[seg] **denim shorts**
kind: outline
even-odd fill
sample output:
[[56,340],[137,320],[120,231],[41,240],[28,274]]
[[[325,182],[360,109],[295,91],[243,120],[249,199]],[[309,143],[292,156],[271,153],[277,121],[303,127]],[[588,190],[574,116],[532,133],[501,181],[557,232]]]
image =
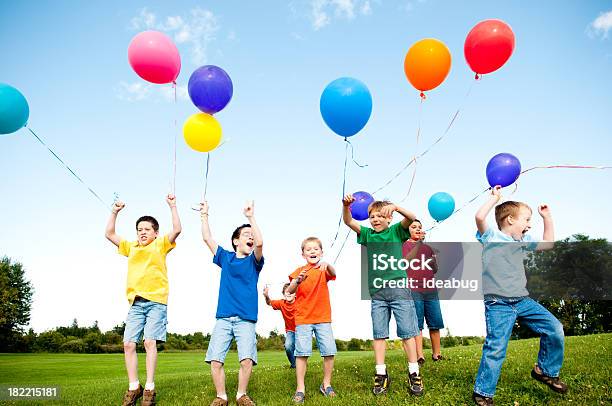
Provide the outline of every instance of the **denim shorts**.
[[392,313],[396,321],[397,331],[398,337],[402,339],[410,338],[419,335],[415,306],[409,290],[407,289],[383,288],[372,295],[371,306],[371,314],[374,339],[385,339],[389,338],[389,326]]
[[208,347],[205,360],[208,363],[215,361],[223,363],[231,345],[233,339],[236,340],[239,361],[246,359],[252,359],[253,365],[257,365],[257,344],[255,328],[256,323],[250,321],[244,320],[237,316],[217,319],[211,337]]
[[126,319],[123,342],[133,342],[138,343],[143,336],[145,340],[149,340],[166,341],[167,305],[148,300],[143,298],[137,297],[131,306]]
[[295,351],[294,355],[297,357],[307,357],[312,355],[312,337],[314,333],[320,353],[321,357],[329,356],[333,356],[337,353],[336,345],[332,330],[331,323],[317,323],[315,324],[305,324],[296,326],[295,339]]
[[439,330],[444,328],[443,320],[437,291],[431,292],[417,292],[411,291],[418,321],[419,330],[423,330],[424,326],[424,321],[426,321],[429,330]]

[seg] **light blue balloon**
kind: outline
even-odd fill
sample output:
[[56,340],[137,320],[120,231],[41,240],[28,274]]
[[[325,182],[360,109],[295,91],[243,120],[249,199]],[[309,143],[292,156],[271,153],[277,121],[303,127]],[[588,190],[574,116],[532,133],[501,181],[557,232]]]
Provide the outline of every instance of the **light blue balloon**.
[[428,209],[431,217],[438,221],[442,221],[448,218],[454,212],[455,206],[455,202],[452,196],[445,192],[438,192],[431,196],[428,202]]
[[27,101],[21,92],[12,86],[2,83],[0,83],[0,135],[10,134],[25,126],[29,117],[29,107]]
[[362,82],[356,79],[348,77],[344,77],[335,80],[328,84],[321,95],[320,104],[320,109],[322,117],[331,130],[343,137],[349,137],[354,135],[360,131],[366,124],[370,117],[372,109],[372,97],[366,85]]

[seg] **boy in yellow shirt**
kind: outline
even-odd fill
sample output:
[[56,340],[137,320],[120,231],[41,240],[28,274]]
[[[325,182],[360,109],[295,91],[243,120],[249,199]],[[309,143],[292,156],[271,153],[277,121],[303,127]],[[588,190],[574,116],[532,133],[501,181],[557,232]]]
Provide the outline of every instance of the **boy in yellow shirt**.
[[[155,396],[154,375],[157,362],[157,341],[165,341],[166,337],[168,282],[165,255],[176,246],[175,241],[181,231],[181,225],[176,206],[176,197],[170,194],[165,198],[172,212],[172,231],[158,239],[159,225],[156,219],[150,216],[142,216],[136,221],[137,240],[130,242],[116,234],[115,225],[118,212],[124,208],[125,204],[119,201],[115,202],[106,228],[105,237],[118,247],[119,254],[128,257],[127,298],[130,304],[130,309],[125,323],[124,344],[125,362],[129,380],[129,387],[124,396],[123,406],[134,406],[139,398],[143,397],[142,406],[155,406]],[[146,353],[146,363],[147,379],[144,391],[138,379],[136,344],[143,334]]]

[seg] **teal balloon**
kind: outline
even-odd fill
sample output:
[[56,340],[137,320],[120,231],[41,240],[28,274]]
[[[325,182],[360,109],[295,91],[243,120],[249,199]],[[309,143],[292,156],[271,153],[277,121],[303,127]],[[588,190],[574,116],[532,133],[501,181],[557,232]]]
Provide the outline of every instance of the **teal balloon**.
[[455,202],[452,196],[445,192],[438,192],[431,196],[428,202],[428,209],[431,217],[438,221],[442,221],[448,218],[454,212],[455,206]]
[[0,82],[0,135],[10,134],[25,126],[29,117],[29,107],[26,99],[20,91],[11,86]]

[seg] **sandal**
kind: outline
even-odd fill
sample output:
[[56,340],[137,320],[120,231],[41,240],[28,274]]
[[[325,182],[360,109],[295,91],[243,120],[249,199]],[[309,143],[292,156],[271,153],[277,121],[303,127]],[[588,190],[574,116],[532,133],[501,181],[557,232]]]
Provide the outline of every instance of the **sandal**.
[[564,394],[568,391],[568,387],[565,383],[561,381],[559,377],[551,377],[544,374],[536,371],[536,367],[534,367],[531,372],[532,378],[545,384],[551,388],[554,391],[558,393]]
[[322,394],[326,397],[335,397],[336,395],[335,391],[334,390],[331,385],[326,388],[325,389],[323,384],[321,384],[319,389]]
[[302,392],[295,392],[295,393],[292,399],[295,404],[303,404],[305,399],[305,394]]

